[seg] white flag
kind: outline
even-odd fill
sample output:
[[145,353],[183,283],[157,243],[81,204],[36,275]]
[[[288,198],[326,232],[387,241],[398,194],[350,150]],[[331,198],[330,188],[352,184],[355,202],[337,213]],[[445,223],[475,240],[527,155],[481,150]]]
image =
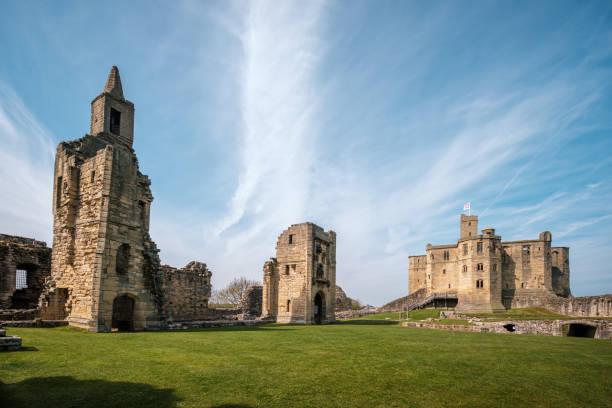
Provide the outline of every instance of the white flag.
[[464,205],[464,206],[463,210],[465,211],[466,210],[470,210],[470,205],[471,203],[469,202],[465,204]]

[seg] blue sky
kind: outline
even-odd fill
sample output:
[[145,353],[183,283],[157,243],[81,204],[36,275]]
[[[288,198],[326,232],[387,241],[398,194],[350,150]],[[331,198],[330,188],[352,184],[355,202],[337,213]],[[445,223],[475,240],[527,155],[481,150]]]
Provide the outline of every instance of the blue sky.
[[52,241],[51,197],[53,160],[57,142],[82,137],[89,129],[90,101],[100,93],[112,64],[119,66],[126,98],[136,103],[135,146],[142,172],[152,178],[151,235],[161,249],[162,262],[179,267],[194,259],[206,262],[213,271],[213,285],[221,287],[238,275],[261,280],[263,262],[273,255],[277,236],[292,223],[311,221],[338,233],[337,281],[352,297],[378,305],[407,293],[408,255],[423,254],[426,245],[456,242],[462,205],[469,200],[482,228],[492,225],[505,240],[536,238],[544,229],[552,231],[553,245],[570,247],[571,289],[574,295],[612,293],[612,2],[598,2],[409,2],[405,1],[273,2],[69,2],[2,1],[0,24],[0,232]]

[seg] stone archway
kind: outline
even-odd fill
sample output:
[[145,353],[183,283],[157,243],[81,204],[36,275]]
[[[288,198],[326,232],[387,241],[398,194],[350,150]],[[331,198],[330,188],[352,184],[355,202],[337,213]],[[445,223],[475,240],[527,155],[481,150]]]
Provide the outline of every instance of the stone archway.
[[115,298],[113,302],[112,329],[118,331],[130,331],[134,330],[134,299],[127,295],[123,295]]
[[325,318],[325,309],[324,294],[320,292],[319,292],[315,295],[314,304],[314,320],[315,324],[322,324]]
[[570,323],[567,332],[567,336],[576,337],[585,337],[594,338],[597,331],[597,327],[585,324],[577,323]]

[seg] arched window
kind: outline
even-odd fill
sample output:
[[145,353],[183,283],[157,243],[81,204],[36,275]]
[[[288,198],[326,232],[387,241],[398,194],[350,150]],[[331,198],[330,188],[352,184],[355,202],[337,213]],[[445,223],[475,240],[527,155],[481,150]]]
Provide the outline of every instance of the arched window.
[[290,312],[291,299],[290,301],[289,299],[287,300],[286,311],[289,312]]
[[482,279],[478,279],[476,282],[476,287],[479,288],[483,288],[483,281]]
[[119,275],[126,275],[128,271],[129,264],[131,253],[130,255],[131,249],[129,244],[123,244],[117,249],[116,264],[116,273]]
[[468,268],[467,265],[464,265],[463,268],[463,272],[467,272]]
[[477,270],[479,271],[483,271],[484,269],[484,267],[482,263],[478,263],[480,264],[477,264]]

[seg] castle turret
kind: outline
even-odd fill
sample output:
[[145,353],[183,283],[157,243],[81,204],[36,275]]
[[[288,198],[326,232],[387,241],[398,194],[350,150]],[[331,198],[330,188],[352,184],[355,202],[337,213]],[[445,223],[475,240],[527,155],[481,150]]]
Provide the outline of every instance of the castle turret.
[[113,143],[121,143],[131,148],[133,143],[134,111],[134,104],[124,98],[120,75],[117,67],[113,65],[107,79],[103,92],[94,99],[91,103],[92,107],[90,131],[92,135],[101,137]]
[[461,214],[460,229],[460,239],[462,239],[477,236],[478,234],[478,216],[474,215],[475,216],[468,216],[464,214]]

